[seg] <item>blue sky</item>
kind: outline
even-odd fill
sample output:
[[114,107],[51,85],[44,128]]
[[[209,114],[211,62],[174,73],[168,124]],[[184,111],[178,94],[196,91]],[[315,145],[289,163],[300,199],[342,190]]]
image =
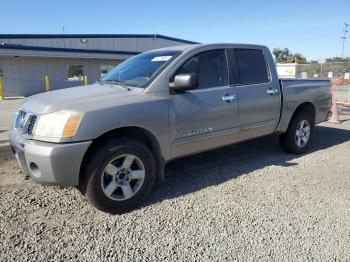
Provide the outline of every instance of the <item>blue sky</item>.
[[[196,1],[192,0],[160,1],[151,0],[143,1],[126,0],[120,1],[90,1],[69,1],[65,0],[53,1],[41,1],[37,0],[27,1],[13,0],[9,1],[2,1],[0,9],[0,33],[61,33],[64,25],[66,34],[73,33],[156,33],[205,43],[222,42],[232,42],[265,44],[271,48],[276,47],[287,47],[294,52],[300,52],[309,59],[320,59],[331,56],[340,56],[341,50],[341,43],[340,38],[344,21],[350,24],[350,0],[335,0],[331,1],[301,0],[288,1],[266,0]],[[350,56],[350,31],[345,47],[345,55]]]

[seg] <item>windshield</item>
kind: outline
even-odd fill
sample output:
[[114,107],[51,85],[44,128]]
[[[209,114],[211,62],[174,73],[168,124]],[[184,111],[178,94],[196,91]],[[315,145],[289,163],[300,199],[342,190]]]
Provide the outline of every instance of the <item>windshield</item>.
[[139,87],[144,87],[151,81],[152,77],[162,70],[170,61],[173,57],[179,53],[178,51],[156,51],[154,52],[149,52],[140,54],[129,59],[125,61],[117,66],[104,76],[100,79],[103,81],[115,81],[122,82],[128,86]]

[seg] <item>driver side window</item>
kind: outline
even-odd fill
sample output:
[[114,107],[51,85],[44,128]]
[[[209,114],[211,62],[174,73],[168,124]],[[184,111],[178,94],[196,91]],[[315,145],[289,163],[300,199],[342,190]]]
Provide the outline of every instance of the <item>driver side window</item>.
[[228,71],[227,67],[226,54],[224,49],[214,50],[208,51],[201,53],[195,55],[186,61],[176,72],[170,79],[170,82],[173,82],[176,75],[183,74],[190,74],[188,73],[196,74],[198,79],[198,88],[201,89],[215,87],[224,86],[228,85]]

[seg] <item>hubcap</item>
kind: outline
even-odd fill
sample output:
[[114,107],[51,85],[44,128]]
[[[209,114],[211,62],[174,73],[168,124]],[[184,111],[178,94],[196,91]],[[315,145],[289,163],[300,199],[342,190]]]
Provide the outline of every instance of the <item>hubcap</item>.
[[107,197],[111,198],[112,200],[121,201],[128,199],[134,196],[140,189],[144,181],[145,175],[145,170],[144,166],[142,162],[139,158],[134,155],[130,154],[126,154],[117,157],[108,163],[104,169],[103,173],[101,177],[101,184],[103,191]]
[[302,120],[298,125],[296,131],[295,139],[298,147],[303,147],[308,143],[310,136],[311,130],[309,122],[306,120]]

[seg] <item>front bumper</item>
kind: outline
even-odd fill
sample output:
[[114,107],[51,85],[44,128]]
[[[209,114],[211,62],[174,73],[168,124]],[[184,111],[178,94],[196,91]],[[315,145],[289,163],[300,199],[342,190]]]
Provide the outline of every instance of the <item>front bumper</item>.
[[91,143],[91,141],[61,144],[49,143],[23,139],[16,129],[9,130],[9,136],[11,147],[16,157],[26,174],[30,176],[32,180],[40,183],[47,184],[78,185],[80,169],[84,154]]

